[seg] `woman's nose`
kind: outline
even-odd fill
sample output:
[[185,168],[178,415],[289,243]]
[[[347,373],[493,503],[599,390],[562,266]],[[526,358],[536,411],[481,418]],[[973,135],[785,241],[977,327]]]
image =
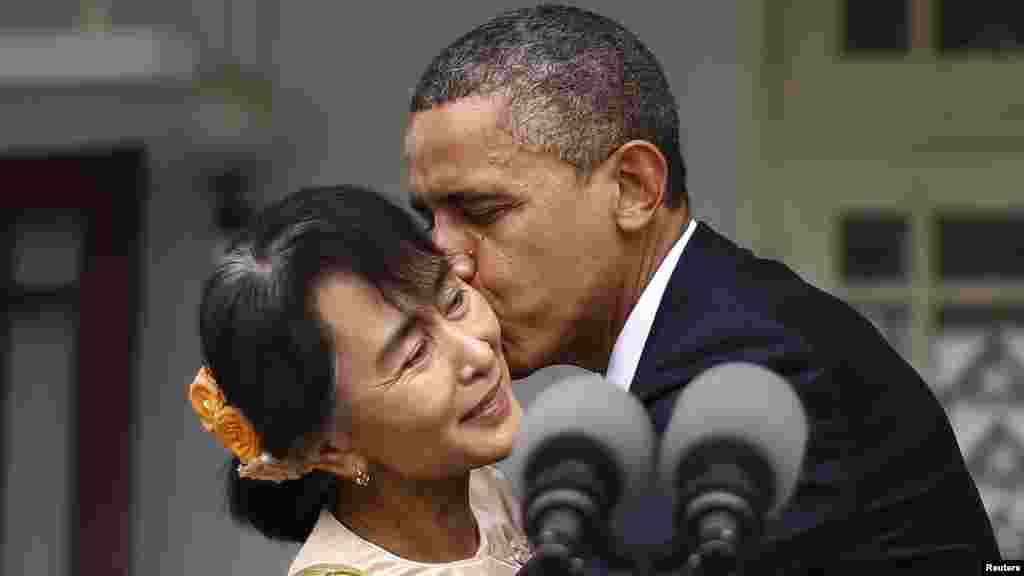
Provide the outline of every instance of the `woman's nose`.
[[455,356],[457,373],[462,384],[472,384],[477,378],[488,376],[492,371],[497,360],[497,355],[492,340],[477,334],[472,334],[461,330],[456,340],[457,352]]

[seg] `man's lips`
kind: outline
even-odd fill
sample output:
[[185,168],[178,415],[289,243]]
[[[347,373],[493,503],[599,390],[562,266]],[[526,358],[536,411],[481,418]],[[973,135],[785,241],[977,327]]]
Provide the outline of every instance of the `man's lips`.
[[491,389],[472,409],[460,418],[460,422],[464,422],[482,413],[496,398],[501,386],[501,379],[499,378],[495,385]]

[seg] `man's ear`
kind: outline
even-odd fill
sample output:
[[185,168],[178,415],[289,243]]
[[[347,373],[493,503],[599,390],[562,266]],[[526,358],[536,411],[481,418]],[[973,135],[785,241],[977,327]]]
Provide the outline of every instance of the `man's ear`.
[[667,180],[668,166],[665,157],[657,147],[648,141],[634,140],[623,145],[614,152],[608,161],[614,164],[608,167],[614,170],[614,176],[618,182],[618,196],[613,206],[615,220],[619,228],[626,232],[633,232],[643,229],[649,225],[658,209],[662,206]]
[[368,467],[368,461],[360,454],[344,439],[325,442],[319,447],[314,457],[313,468],[319,470],[329,472],[341,478],[352,480],[362,471],[366,471]]

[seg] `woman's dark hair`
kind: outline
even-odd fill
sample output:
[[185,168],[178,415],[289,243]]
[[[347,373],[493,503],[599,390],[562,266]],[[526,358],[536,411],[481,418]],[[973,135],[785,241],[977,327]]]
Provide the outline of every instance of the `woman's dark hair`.
[[[313,304],[312,294],[319,279],[340,272],[361,279],[378,289],[387,301],[404,310],[431,302],[449,271],[447,261],[412,215],[374,191],[354,186],[306,188],[264,208],[228,247],[204,285],[200,310],[201,354],[230,404],[242,411],[258,433],[265,451],[281,459],[324,430],[333,417],[344,423],[345,414],[336,414],[334,349],[330,332]],[[324,506],[333,506],[335,478],[327,472],[314,472],[298,480],[276,483],[238,478],[236,459],[231,462],[228,477],[228,501],[231,518],[274,539],[301,542],[307,538]]]

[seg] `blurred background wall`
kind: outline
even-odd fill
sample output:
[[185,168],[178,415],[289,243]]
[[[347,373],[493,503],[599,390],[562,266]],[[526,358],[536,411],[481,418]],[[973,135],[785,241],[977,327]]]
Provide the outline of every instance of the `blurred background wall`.
[[[501,10],[531,2],[409,3],[385,0],[368,4],[211,1],[65,0],[50,3],[0,3],[0,138],[1,282],[7,287],[0,341],[0,455],[7,470],[0,488],[2,573],[77,573],[87,566],[118,574],[283,574],[295,550],[238,529],[226,519],[222,477],[226,454],[200,429],[183,396],[199,362],[196,314],[200,285],[221,238],[254,207],[304,185],[355,182],[397,195],[402,176],[398,152],[410,91],[429,59],[457,36]],[[695,215],[762,254],[784,260],[808,279],[859,306],[935,387],[948,409],[1008,555],[1020,558],[1022,542],[1024,339],[1024,245],[1024,127],[1021,13],[991,11],[965,0],[892,0],[883,9],[841,0],[689,0],[675,3],[570,2],[615,18],[637,33],[661,59],[679,100]],[[94,270],[102,263],[126,277]]]

